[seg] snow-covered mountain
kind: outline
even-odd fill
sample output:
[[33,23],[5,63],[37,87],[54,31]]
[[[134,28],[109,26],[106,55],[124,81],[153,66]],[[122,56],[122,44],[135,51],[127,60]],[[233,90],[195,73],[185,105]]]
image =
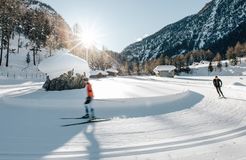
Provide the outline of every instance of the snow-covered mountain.
[[37,0],[23,0],[23,1],[26,5],[28,9],[39,9],[47,12],[51,14],[57,14],[58,16],[58,13],[50,6],[45,3],[41,2]]
[[132,44],[126,47],[122,52],[130,61],[133,57],[137,58],[142,61],[158,57],[163,53],[166,55],[171,56],[188,52],[189,51],[199,49],[209,49],[216,53],[216,52],[220,52],[224,54],[228,47],[235,45],[238,41],[242,42],[246,41],[246,0],[212,0],[201,10],[196,14],[186,17],[179,21],[175,23],[169,25],[152,35],[143,39],[143,40]]

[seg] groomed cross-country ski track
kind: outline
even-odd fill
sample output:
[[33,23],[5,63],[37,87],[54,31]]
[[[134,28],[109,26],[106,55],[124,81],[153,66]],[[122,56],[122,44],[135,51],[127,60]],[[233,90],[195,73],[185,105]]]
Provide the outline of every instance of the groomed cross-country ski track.
[[3,80],[0,84],[0,160],[26,160],[30,159],[59,160],[79,160],[83,159],[96,160],[138,160],[228,160],[246,160],[246,153],[244,149],[246,145],[246,78],[242,76],[231,77],[227,76],[221,77],[223,84],[222,90],[227,99],[219,97],[212,83],[213,77],[179,77],[173,78],[147,77],[134,77],[120,77],[91,80],[95,94],[93,105],[98,117],[111,118],[113,120],[97,123],[63,127],[62,125],[82,122],[78,119],[62,119],[82,116],[84,114],[83,101],[85,90],[77,90],[46,92],[41,88],[43,82],[28,82]]

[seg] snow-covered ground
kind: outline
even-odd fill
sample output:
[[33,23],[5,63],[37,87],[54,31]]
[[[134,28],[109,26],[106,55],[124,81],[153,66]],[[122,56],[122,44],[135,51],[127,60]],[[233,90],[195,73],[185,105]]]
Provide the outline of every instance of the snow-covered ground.
[[[96,160],[102,159],[121,160],[198,160],[246,160],[246,154],[243,150],[246,146],[246,75],[246,67],[245,60],[238,66],[223,67],[222,72],[215,71],[211,73],[207,72],[208,64],[200,64],[194,67],[193,75],[185,75],[172,78],[165,78],[148,76],[144,77],[115,77],[91,80],[95,94],[95,99],[93,103],[97,117],[109,118],[113,120],[97,123],[62,127],[62,125],[79,123],[85,120],[64,118],[79,117],[85,114],[83,104],[85,97],[85,89],[46,92],[41,87],[45,78],[44,73],[40,73],[37,67],[32,65],[28,66],[24,60],[29,49],[22,48],[20,54],[10,54],[10,64],[8,68],[0,66],[0,160],[73,160],[81,159]],[[223,82],[222,90],[228,99],[219,99],[212,82],[214,75],[219,75]],[[68,63],[57,61],[49,62],[63,70],[63,65]],[[54,68],[45,66],[53,70]]]
[[[183,73],[180,75],[193,76],[213,76],[217,75],[222,76],[245,76],[246,74],[246,57],[240,59],[241,63],[237,63],[239,64],[235,66],[231,66],[228,60],[224,60],[221,62],[222,66],[221,70],[216,67],[217,66],[217,62],[212,62],[213,70],[213,72],[208,72],[209,61],[204,61],[200,63],[194,63],[193,65],[189,66],[192,70],[192,74],[187,74]],[[227,62],[228,66],[229,67],[225,67]]]
[[84,120],[63,119],[61,118],[78,117],[84,114],[83,102],[85,97],[85,89],[47,92],[40,88],[44,82],[17,80],[0,80],[0,160],[29,160],[42,159],[46,160],[81,159],[97,160],[101,159],[124,160],[164,160],[242,160],[246,159],[246,153],[244,149],[246,145],[246,76],[228,76],[220,77],[223,82],[222,90],[228,99],[219,99],[215,89],[212,85],[212,77],[193,77],[164,78],[156,77],[120,77],[91,80],[95,94],[93,105],[98,117],[111,118],[113,120],[97,123],[63,127],[61,125],[77,123]]

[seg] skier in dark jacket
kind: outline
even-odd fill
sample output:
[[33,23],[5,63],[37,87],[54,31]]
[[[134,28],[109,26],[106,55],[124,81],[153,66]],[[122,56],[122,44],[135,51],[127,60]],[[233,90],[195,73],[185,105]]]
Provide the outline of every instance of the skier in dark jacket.
[[217,77],[219,76],[215,76],[214,80],[213,78],[213,83],[220,97],[223,96],[221,97],[225,98],[221,90],[222,85],[222,81]]

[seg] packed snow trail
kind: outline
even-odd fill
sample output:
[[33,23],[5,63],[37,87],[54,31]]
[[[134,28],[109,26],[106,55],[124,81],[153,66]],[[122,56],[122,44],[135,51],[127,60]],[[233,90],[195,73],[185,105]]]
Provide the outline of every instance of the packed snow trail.
[[0,112],[0,124],[2,127],[0,135],[0,159],[52,159],[86,159],[93,160],[106,159],[121,160],[140,159],[180,159],[184,160],[197,159],[203,160],[208,159],[220,159],[222,160],[229,159],[233,160],[246,158],[246,152],[242,149],[246,147],[246,123],[245,118],[246,114],[245,77],[222,77],[223,83],[222,91],[228,99],[219,99],[216,91],[211,82],[213,77],[206,77],[201,79],[200,77],[178,77],[175,79],[151,77],[127,77],[123,78],[111,78],[96,80],[92,81],[96,96],[94,103],[97,115],[108,117],[114,117],[113,121],[104,122],[97,124],[93,124],[62,128],[61,125],[77,122],[79,120],[61,120],[62,117],[76,117],[83,114],[83,110],[81,97],[84,93],[80,90],[76,90],[61,92],[47,92],[37,89],[35,83],[25,88],[31,92],[21,92],[17,94],[11,94],[17,92],[11,90],[11,85],[1,85],[0,95],[2,93]]

